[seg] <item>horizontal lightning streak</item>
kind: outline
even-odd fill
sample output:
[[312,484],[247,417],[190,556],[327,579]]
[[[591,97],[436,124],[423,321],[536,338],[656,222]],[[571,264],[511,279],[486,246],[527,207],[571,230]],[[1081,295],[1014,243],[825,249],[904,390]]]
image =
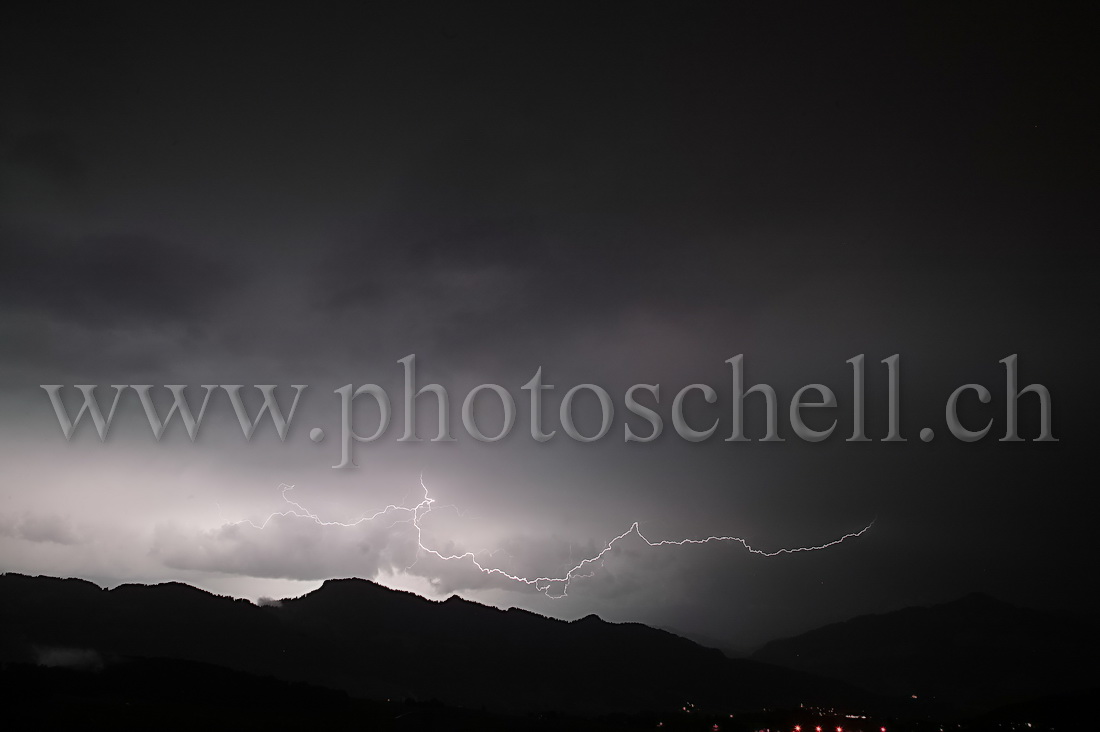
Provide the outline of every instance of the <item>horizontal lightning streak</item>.
[[[719,542],[729,542],[739,544],[750,553],[766,557],[823,550],[862,536],[874,525],[874,520],[860,531],[849,533],[821,545],[791,547],[768,551],[753,547],[744,538],[733,536],[709,536],[705,538],[652,541],[643,534],[637,520],[626,530],[612,539],[596,555],[582,560],[559,577],[545,577],[529,578],[509,573],[502,569],[483,565],[473,551],[459,554],[446,554],[425,545],[420,521],[435,509],[435,499],[431,498],[421,476],[420,482],[424,498],[413,507],[391,504],[370,515],[366,515],[352,522],[326,521],[288,497],[287,493],[295,488],[292,484],[280,484],[282,499],[293,508],[284,511],[271,513],[263,522],[258,524],[248,519],[228,522],[227,525],[247,525],[263,531],[273,519],[291,517],[308,519],[320,526],[335,526],[350,528],[394,514],[405,518],[395,518],[389,527],[401,523],[411,524],[416,532],[419,559],[420,553],[435,557],[445,562],[467,560],[478,570],[487,575],[496,575],[511,581],[533,587],[552,599],[566,597],[571,580],[579,578],[593,577],[595,570],[585,571],[609,553],[617,543],[634,534],[650,547],[697,545]],[[560,587],[560,592],[551,594],[551,588]],[[456,508],[453,506],[441,506],[438,508]]]

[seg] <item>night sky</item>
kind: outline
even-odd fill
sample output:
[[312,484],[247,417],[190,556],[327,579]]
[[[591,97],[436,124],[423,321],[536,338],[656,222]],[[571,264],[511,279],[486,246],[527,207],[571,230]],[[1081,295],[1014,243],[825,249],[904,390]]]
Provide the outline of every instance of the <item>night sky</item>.
[[[0,571],[83,577],[104,584],[178,580],[239,597],[302,595],[330,577],[360,576],[441,599],[451,594],[561,617],[641,621],[738,649],[848,617],[984,591],[1018,604],[1092,612],[1097,509],[1095,466],[1097,83],[1088,15],[1035,2],[929,8],[922,4],[549,5],[532,3],[251,6],[44,3],[0,13]],[[157,443],[135,393],[124,393],[106,442],[84,421],[67,443],[41,384],[63,384],[71,415],[80,405],[73,384],[95,384],[106,409],[115,384],[185,384],[196,412],[204,384],[273,384],[287,409],[296,384],[307,384],[284,443],[268,418],[247,442],[224,392],[215,392],[194,444],[176,416]],[[424,522],[425,541],[527,576],[562,572],[638,521],[650,540],[736,534],[762,550],[821,544],[874,523],[866,534],[825,551],[765,558],[728,543],[655,549],[628,538],[557,600],[459,562],[419,557],[410,525],[375,522],[348,529],[287,517],[260,531],[236,522],[286,510],[278,485],[325,520],[346,522],[420,497],[420,475],[441,507]],[[339,470],[340,386],[380,384],[393,400],[393,424],[380,440],[354,446],[358,468]],[[478,443],[461,426],[461,400],[480,383],[502,384],[517,400],[516,428],[499,443]],[[562,431],[557,408],[569,387],[598,383],[616,406],[608,436],[582,444]],[[403,442],[402,357],[415,353],[418,385],[437,382],[449,389],[452,442],[436,442],[433,397],[420,398],[416,442]],[[745,386],[766,382],[778,393],[780,442],[765,442],[763,398],[746,397],[746,442],[731,442],[731,357],[744,353]],[[1036,396],[1020,397],[1020,442],[1005,442],[1005,357],[1018,353],[1020,387],[1039,382],[1051,391],[1054,442],[1040,442]],[[819,444],[796,437],[787,410],[797,388],[814,382],[831,387],[837,408],[805,411],[808,425],[837,430]],[[664,433],[652,443],[625,443],[624,426],[647,435],[647,421],[627,411],[623,394],[636,383],[659,384]],[[994,420],[986,439],[966,444],[949,435],[943,405],[966,382],[986,385],[993,400],[960,399],[960,416],[973,429]],[[697,382],[716,389],[714,405],[696,391],[686,398],[688,421],[700,430],[719,420],[714,437],[694,444],[677,436],[670,419],[673,396]],[[900,353],[902,442],[882,442],[888,430],[886,357]],[[852,357],[866,354],[866,442],[852,442]],[[527,383],[540,367],[545,384],[546,443],[531,439]],[[599,403],[590,392],[576,397],[577,429],[599,431]],[[501,426],[500,402],[483,393],[477,412],[487,434]],[[378,416],[366,397],[355,402],[359,433],[370,434]],[[256,389],[244,389],[251,413],[262,404]],[[153,388],[164,415],[168,390]]]

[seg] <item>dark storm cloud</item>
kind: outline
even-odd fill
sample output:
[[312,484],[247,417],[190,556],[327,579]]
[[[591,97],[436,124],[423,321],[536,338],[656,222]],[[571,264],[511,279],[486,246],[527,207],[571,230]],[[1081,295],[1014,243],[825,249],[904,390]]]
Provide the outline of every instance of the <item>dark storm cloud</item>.
[[71,137],[64,133],[56,130],[42,130],[26,134],[14,140],[6,152],[6,162],[11,165],[21,166],[40,171],[56,182],[68,186],[76,186],[84,182],[86,171],[85,165]]
[[[389,180],[381,210],[365,216],[328,248],[329,258],[317,271],[320,307],[383,310],[394,303],[425,303],[444,349],[477,351],[484,343],[558,334],[584,322],[616,327],[622,314],[640,310],[686,319],[701,312],[716,320],[782,297],[811,319],[828,320],[833,303],[808,301],[805,292],[836,276],[871,283],[897,282],[906,299],[893,309],[913,315],[929,307],[946,316],[955,307],[1041,296],[1050,282],[1081,275],[1087,235],[1079,226],[1085,201],[1052,198],[1049,187],[1070,188],[1085,172],[1077,147],[1088,135],[1080,98],[1051,92],[1033,64],[1072,64],[1072,50],[1059,59],[1040,59],[1016,46],[1033,20],[1025,15],[993,18],[991,31],[978,16],[958,18],[957,34],[940,46],[925,44],[940,33],[931,17],[868,14],[855,24],[847,13],[822,9],[784,18],[713,18],[713,27],[689,24],[657,32],[639,16],[609,18],[595,13],[574,43],[562,47],[553,19],[536,29],[522,24],[465,65],[445,66],[453,85],[423,102],[448,122],[423,128],[413,144],[427,153],[415,175]],[[1028,250],[1037,239],[1059,241],[1055,251]],[[1056,166],[1068,180],[1036,175]],[[980,54],[965,51],[974,36],[983,42]],[[479,32],[458,20],[458,37]],[[931,292],[956,302],[921,302]],[[446,47],[426,51],[443,63]]]
[[486,339],[505,341],[538,334],[548,339],[579,320],[612,323],[625,312],[643,303],[652,310],[698,308],[717,294],[699,289],[702,272],[675,271],[670,253],[645,241],[592,243],[592,234],[572,240],[559,232],[560,226],[547,219],[473,221],[418,237],[397,229],[371,232],[371,242],[338,246],[319,281],[327,282],[321,305],[332,310],[399,306],[403,302],[418,303],[433,318],[431,326],[439,349],[457,353],[484,347]]
[[5,244],[0,250],[0,304],[11,314],[23,312],[42,313],[59,320],[70,320],[86,324],[121,323],[147,321],[169,324],[208,315],[234,280],[227,267],[187,248],[149,236],[133,235],[89,236],[70,241],[59,241],[6,230],[0,232]]
[[1,119],[0,130],[10,136],[21,114],[31,114],[37,118],[60,122],[73,113],[85,113],[95,106],[118,103],[126,87],[127,73],[135,68],[134,12],[124,3],[101,3],[94,5],[72,1],[46,4],[25,4],[5,7],[0,18],[0,75],[5,81],[8,99],[13,105]]

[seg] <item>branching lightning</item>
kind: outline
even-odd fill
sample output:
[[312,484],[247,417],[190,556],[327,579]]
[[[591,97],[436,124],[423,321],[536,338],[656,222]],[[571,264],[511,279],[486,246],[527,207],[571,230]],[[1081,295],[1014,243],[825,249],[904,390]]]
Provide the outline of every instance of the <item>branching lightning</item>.
[[765,557],[824,550],[863,535],[874,525],[874,521],[858,531],[850,533],[820,545],[791,547],[768,551],[754,547],[741,537],[716,535],[700,538],[651,540],[643,534],[636,520],[629,528],[606,543],[598,553],[582,560],[558,577],[526,577],[510,573],[498,567],[487,566],[478,559],[478,553],[469,551],[459,554],[445,554],[425,544],[421,522],[431,511],[455,506],[437,506],[421,476],[420,485],[423,491],[423,499],[413,506],[391,504],[372,514],[363,516],[352,522],[326,521],[287,495],[295,486],[283,483],[279,486],[283,501],[292,507],[286,510],[272,513],[259,524],[248,519],[226,523],[230,525],[247,525],[263,531],[273,519],[291,517],[310,520],[319,526],[352,528],[368,522],[391,519],[389,527],[404,522],[414,528],[418,548],[417,561],[422,556],[430,556],[446,562],[469,561],[472,566],[485,575],[501,577],[509,581],[532,587],[553,600],[565,597],[573,579],[593,577],[596,568],[615,545],[633,534],[650,547],[697,545],[712,543],[733,543],[741,545],[747,552]]

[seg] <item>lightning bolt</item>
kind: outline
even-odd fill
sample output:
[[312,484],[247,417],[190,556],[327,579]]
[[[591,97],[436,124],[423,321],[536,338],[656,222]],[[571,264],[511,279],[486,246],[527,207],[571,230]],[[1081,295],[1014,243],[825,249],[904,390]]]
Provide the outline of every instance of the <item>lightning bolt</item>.
[[596,567],[617,544],[634,534],[649,547],[699,545],[713,543],[736,543],[749,553],[765,557],[824,550],[863,535],[873,527],[873,521],[857,532],[851,532],[823,544],[785,548],[768,551],[754,547],[742,537],[713,535],[703,538],[665,539],[654,541],[643,535],[638,521],[633,522],[629,528],[608,541],[598,553],[582,560],[558,577],[526,577],[510,573],[498,567],[487,566],[478,560],[478,553],[470,551],[459,554],[445,554],[425,544],[421,522],[431,511],[446,508],[458,510],[454,505],[437,506],[421,476],[420,483],[424,498],[413,506],[391,504],[372,514],[363,516],[351,522],[325,520],[288,496],[296,486],[282,483],[279,487],[283,501],[292,507],[284,511],[273,512],[259,524],[248,519],[226,522],[227,525],[248,525],[258,530],[264,530],[273,519],[291,517],[311,520],[319,526],[352,528],[361,524],[390,518],[390,527],[402,522],[411,525],[416,533],[418,549],[417,559],[405,569],[411,569],[422,556],[430,556],[446,562],[467,560],[480,572],[489,576],[497,576],[516,583],[532,587],[552,600],[566,597],[572,580],[594,576]]

